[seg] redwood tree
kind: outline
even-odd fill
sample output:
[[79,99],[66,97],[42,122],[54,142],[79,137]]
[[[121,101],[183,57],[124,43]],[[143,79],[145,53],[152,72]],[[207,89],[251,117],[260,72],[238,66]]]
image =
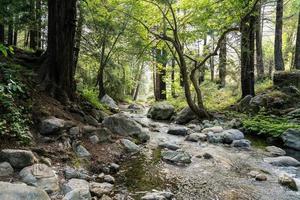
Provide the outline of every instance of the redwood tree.
[[299,13],[298,26],[297,35],[296,48],[295,57],[295,61],[294,65],[296,69],[300,69],[300,11]]
[[254,84],[254,47],[255,33],[254,35],[255,17],[251,14],[248,15],[242,19],[240,27],[241,34],[241,79],[242,93],[242,97],[244,97],[248,95],[254,96],[255,95]]
[[277,0],[276,13],[276,18],[275,37],[275,44],[274,48],[275,64],[275,69],[278,71],[284,71],[284,64],[282,52],[282,36],[283,18],[283,0]]
[[257,4],[256,22],[255,30],[256,46],[256,63],[257,77],[259,80],[264,78],[264,67],[263,56],[262,39],[262,29],[261,20],[262,22],[261,15],[261,0],[259,0]]
[[76,25],[76,0],[48,0],[48,39],[47,58],[42,68],[41,75],[42,80],[45,87],[46,91],[59,100],[66,103],[69,99],[74,97],[75,88],[74,77],[75,66],[74,65],[74,40]]

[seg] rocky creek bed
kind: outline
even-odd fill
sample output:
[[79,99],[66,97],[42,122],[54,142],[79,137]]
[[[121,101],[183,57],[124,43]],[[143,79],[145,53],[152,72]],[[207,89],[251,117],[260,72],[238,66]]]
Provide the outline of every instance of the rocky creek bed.
[[[219,200],[296,200],[300,199],[300,193],[298,189],[300,185],[300,162],[292,157],[299,159],[299,151],[297,153],[284,150],[274,146],[267,146],[263,141],[250,137],[246,137],[241,131],[228,126],[228,122],[221,120],[199,122],[195,121],[184,126],[170,123],[165,121],[157,121],[147,118],[145,109],[134,109],[130,111],[127,107],[121,110],[122,114],[106,117],[103,122],[104,127],[95,128],[90,126],[78,127],[60,119],[52,118],[44,120],[43,139],[52,144],[52,151],[48,152],[44,149],[35,148],[24,150],[16,150],[2,149],[0,153],[0,181],[0,199],[11,200],[49,200],[89,200],[93,199],[108,200],[140,199],[145,200],[166,200],[170,199],[185,200],[214,199]],[[61,142],[51,142],[52,134],[60,129],[64,129],[67,125],[69,138],[65,135],[59,137]],[[105,163],[100,163],[96,160],[101,156],[105,158]],[[99,145],[104,141],[109,141],[110,143]],[[54,160],[60,156],[60,161]]]

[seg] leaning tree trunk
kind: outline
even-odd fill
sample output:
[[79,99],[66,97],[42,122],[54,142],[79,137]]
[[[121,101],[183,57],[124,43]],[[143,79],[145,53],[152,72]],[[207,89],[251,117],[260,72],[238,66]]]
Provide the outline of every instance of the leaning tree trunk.
[[166,100],[166,85],[165,80],[167,63],[167,53],[165,49],[163,48],[162,50],[158,49],[156,49],[156,64],[157,62],[156,71],[156,96],[155,96],[157,101]]
[[261,0],[260,0],[257,5],[256,23],[255,31],[256,45],[256,65],[257,75],[257,79],[260,80],[264,78],[264,67],[263,56],[262,39],[261,21]]
[[254,41],[255,33],[254,35],[255,18],[253,15],[249,15],[245,17],[244,17],[241,23],[240,30],[241,28],[241,79],[242,93],[242,97],[244,97],[248,95],[255,96],[254,83]]
[[[210,59],[210,64],[211,76],[211,80],[213,83],[214,79],[215,73],[214,75],[215,71],[214,61],[214,57],[213,55]],[[212,40],[212,49],[216,48],[215,47],[214,42],[215,44],[214,33],[211,34]]]
[[277,0],[276,13],[276,18],[275,37],[275,44],[274,48],[275,64],[275,69],[278,71],[284,71],[284,64],[282,52],[282,36],[283,18],[283,0]]
[[76,24],[76,0],[48,0],[48,39],[47,58],[45,62],[41,71],[41,77],[46,90],[48,92],[53,96],[64,103],[70,99],[74,99],[75,88],[73,72],[74,70],[74,40]]
[[172,61],[172,65],[171,78],[171,94],[173,98],[176,98],[176,94],[175,83],[175,60],[173,57]]
[[297,33],[296,48],[295,55],[294,66],[295,68],[300,70],[300,13],[299,11],[298,27]]
[[4,29],[4,25],[0,23],[0,43],[4,44],[5,39],[5,35],[3,34],[5,34]]
[[226,83],[226,72],[227,56],[226,41],[226,37],[221,43],[220,47],[219,62],[219,75],[220,87],[223,88],[225,87]]

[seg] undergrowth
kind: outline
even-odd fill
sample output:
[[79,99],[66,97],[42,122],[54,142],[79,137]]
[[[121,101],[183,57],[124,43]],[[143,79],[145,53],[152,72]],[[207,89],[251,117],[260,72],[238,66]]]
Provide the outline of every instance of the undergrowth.
[[0,138],[15,138],[19,141],[24,144],[29,144],[31,140],[30,127],[32,123],[31,119],[30,110],[31,109],[30,102],[27,85],[23,82],[22,77],[24,73],[21,66],[10,64],[0,63]]

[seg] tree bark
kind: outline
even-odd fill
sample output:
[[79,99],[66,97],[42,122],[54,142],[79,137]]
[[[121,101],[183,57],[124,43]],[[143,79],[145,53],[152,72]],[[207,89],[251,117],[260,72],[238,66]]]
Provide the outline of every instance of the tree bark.
[[[81,41],[82,34],[83,22],[84,18],[83,13],[83,9],[81,7],[81,2],[79,2],[77,3],[78,17],[77,15],[78,21],[75,35],[75,39],[74,56],[74,66],[77,67],[79,57]],[[75,72],[74,70],[74,74],[75,76]]]
[[13,45],[13,25],[11,22],[8,26],[8,45]]
[[298,26],[297,34],[296,47],[295,54],[294,65],[295,69],[296,69],[300,70],[300,13],[299,11]]
[[[211,77],[211,81],[214,82],[214,78],[215,74],[214,75],[215,71],[214,61],[214,57],[213,55],[210,59],[210,65]],[[215,41],[214,37],[214,33],[211,34],[212,42],[212,49],[214,49],[215,48],[214,43],[215,42],[214,39]]]
[[139,71],[137,80],[137,84],[134,92],[133,99],[135,101],[136,101],[139,93],[141,82],[142,77],[144,69],[144,65],[145,67],[144,63],[143,63],[140,68]]
[[263,56],[262,39],[261,21],[261,0],[260,0],[257,5],[256,22],[255,30],[256,46],[256,65],[257,75],[257,79],[260,80],[264,78],[264,67]]
[[156,49],[156,64],[157,62],[156,71],[156,101],[166,100],[166,84],[165,80],[167,63],[167,52],[165,48],[161,49]]
[[18,38],[18,30],[15,28],[17,27],[15,27],[13,35],[13,45],[16,46],[17,46]]
[[226,73],[227,57],[226,38],[221,42],[220,48],[219,61],[219,75],[220,87],[223,88],[225,87],[226,83]]
[[176,94],[175,83],[175,60],[173,57],[172,61],[172,65],[171,78],[171,94],[173,98],[176,98]]
[[254,83],[254,43],[255,33],[254,35],[255,18],[254,16],[250,14],[242,19],[240,28],[241,30],[241,78],[242,94],[242,98],[248,95],[255,96]]
[[41,1],[43,0],[36,0],[36,19],[37,23],[36,28],[36,38],[37,46],[40,50],[42,47],[42,30],[41,32],[42,24],[42,12]]
[[30,8],[32,24],[30,27],[29,34],[29,44],[30,48],[36,50],[37,48],[37,35],[36,18],[36,11],[35,4],[34,0],[30,0]]
[[274,53],[275,59],[274,57],[275,63],[275,70],[280,71],[285,71],[283,58],[282,51],[282,36],[283,18],[283,0],[277,0],[276,13],[276,19],[275,36],[275,40]]
[[69,99],[73,99],[75,94],[74,79],[74,75],[73,73],[75,69],[74,62],[74,40],[76,24],[76,0],[48,0],[48,39],[47,58],[40,73],[46,91],[51,95],[59,100],[64,103],[68,102]]
[[4,24],[1,24],[0,22],[0,43],[4,44],[5,40],[5,33]]

